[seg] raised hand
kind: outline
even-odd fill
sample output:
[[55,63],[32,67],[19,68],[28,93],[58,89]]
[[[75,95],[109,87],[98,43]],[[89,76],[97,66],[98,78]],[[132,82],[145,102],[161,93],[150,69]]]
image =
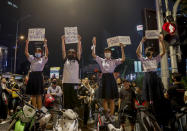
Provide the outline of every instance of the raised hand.
[[92,40],[93,45],[97,46],[96,45],[96,37],[94,36]]
[[144,36],[141,41],[141,42],[145,43],[144,42],[148,39]]
[[27,38],[26,42],[27,46],[29,44],[29,40]]
[[164,39],[163,34],[160,34],[159,39],[161,41],[165,40]]
[[62,35],[61,38],[62,41],[65,41],[65,35]]
[[79,34],[78,37],[78,39],[80,42],[82,38]]
[[124,47],[125,46],[121,43],[120,42],[120,47]]
[[44,42],[44,44],[47,45],[47,39],[45,37]]

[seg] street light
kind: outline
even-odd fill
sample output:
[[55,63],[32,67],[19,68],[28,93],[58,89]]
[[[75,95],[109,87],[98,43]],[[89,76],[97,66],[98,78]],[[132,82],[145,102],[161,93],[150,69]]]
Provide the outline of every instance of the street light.
[[[20,40],[24,39],[24,36],[22,36],[18,37],[18,35],[19,29],[18,31],[19,27],[19,23],[31,17],[31,15],[29,14],[25,15],[27,16],[22,17],[16,21],[16,44],[15,53],[14,66],[14,73],[16,73],[16,64],[17,50],[17,43],[20,38]],[[11,67],[11,69],[12,69],[12,68]]]
[[16,65],[17,57],[17,53],[18,41],[20,40],[24,40],[25,37],[23,35],[19,35],[21,36],[17,37],[16,42],[15,52],[14,65],[14,73],[16,73]]
[[25,38],[22,34],[19,38],[20,40],[24,40]]

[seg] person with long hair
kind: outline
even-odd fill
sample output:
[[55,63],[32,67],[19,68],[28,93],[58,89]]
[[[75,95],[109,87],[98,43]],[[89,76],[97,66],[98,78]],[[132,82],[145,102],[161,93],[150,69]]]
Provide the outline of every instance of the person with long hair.
[[42,50],[41,48],[37,48],[36,47],[34,56],[29,54],[28,48],[29,44],[29,42],[30,41],[26,40],[25,54],[28,60],[31,64],[30,66],[30,70],[29,77],[26,89],[26,93],[29,95],[31,95],[31,101],[33,106],[39,109],[42,108],[42,94],[44,93],[43,80],[44,82],[43,71],[44,67],[48,60],[48,53],[47,40],[45,39],[44,41],[45,55],[42,55]]
[[[95,51],[96,45],[96,37],[93,37],[92,43],[93,41],[92,51],[92,55],[93,57],[99,65],[102,73],[102,86],[99,87],[99,97],[103,99],[103,105],[105,112],[108,112],[110,108],[110,112],[110,113],[108,114],[112,116],[114,113],[114,108],[115,106],[114,99],[118,98],[119,96],[118,90],[115,78],[114,77],[114,70],[117,66],[125,61],[125,57],[124,48],[122,44],[120,44],[122,56],[122,58],[116,59],[112,59],[111,56],[112,50],[111,52],[110,48],[106,48],[104,51],[104,54],[105,58],[102,58],[96,55]],[[110,103],[110,107],[109,109],[108,107],[108,103]]]

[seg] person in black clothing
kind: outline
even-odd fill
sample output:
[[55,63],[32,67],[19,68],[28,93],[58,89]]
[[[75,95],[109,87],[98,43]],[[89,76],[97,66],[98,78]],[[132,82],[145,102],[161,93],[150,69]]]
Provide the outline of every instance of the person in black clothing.
[[167,92],[168,98],[170,101],[172,108],[172,110],[179,111],[181,107],[183,107],[185,105],[184,100],[184,94],[185,90],[184,86],[181,82],[181,75],[178,73],[173,73],[172,75],[173,85]]
[[2,78],[0,84],[0,122],[4,121],[7,117],[8,113],[8,101],[7,97],[8,93],[11,93],[11,89],[10,91],[7,87],[7,83],[5,78]]
[[120,90],[120,94],[119,97],[120,95],[119,104],[119,113],[120,123],[123,127],[123,128],[125,127],[125,123],[127,118],[127,116],[133,116],[128,118],[131,124],[131,130],[135,129],[134,128],[134,126],[135,120],[134,122],[135,112],[135,99],[136,99],[134,91],[132,90],[130,86],[130,82],[126,80],[122,83],[124,83],[124,87]]
[[89,104],[86,99],[87,99],[88,96],[89,98],[89,92],[87,88],[83,85],[81,85],[78,89],[78,94],[77,92],[78,96],[78,100],[80,104],[79,105],[83,106],[79,108],[83,108],[83,123],[86,128],[87,126],[87,122],[89,118],[89,105],[87,104]]

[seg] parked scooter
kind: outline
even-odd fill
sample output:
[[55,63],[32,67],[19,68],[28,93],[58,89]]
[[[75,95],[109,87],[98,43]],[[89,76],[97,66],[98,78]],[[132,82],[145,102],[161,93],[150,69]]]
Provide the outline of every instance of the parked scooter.
[[80,131],[79,127],[78,118],[78,114],[72,110],[70,109],[66,109],[68,110],[54,111],[54,112],[58,114],[57,120],[54,125],[53,130],[54,131]]

